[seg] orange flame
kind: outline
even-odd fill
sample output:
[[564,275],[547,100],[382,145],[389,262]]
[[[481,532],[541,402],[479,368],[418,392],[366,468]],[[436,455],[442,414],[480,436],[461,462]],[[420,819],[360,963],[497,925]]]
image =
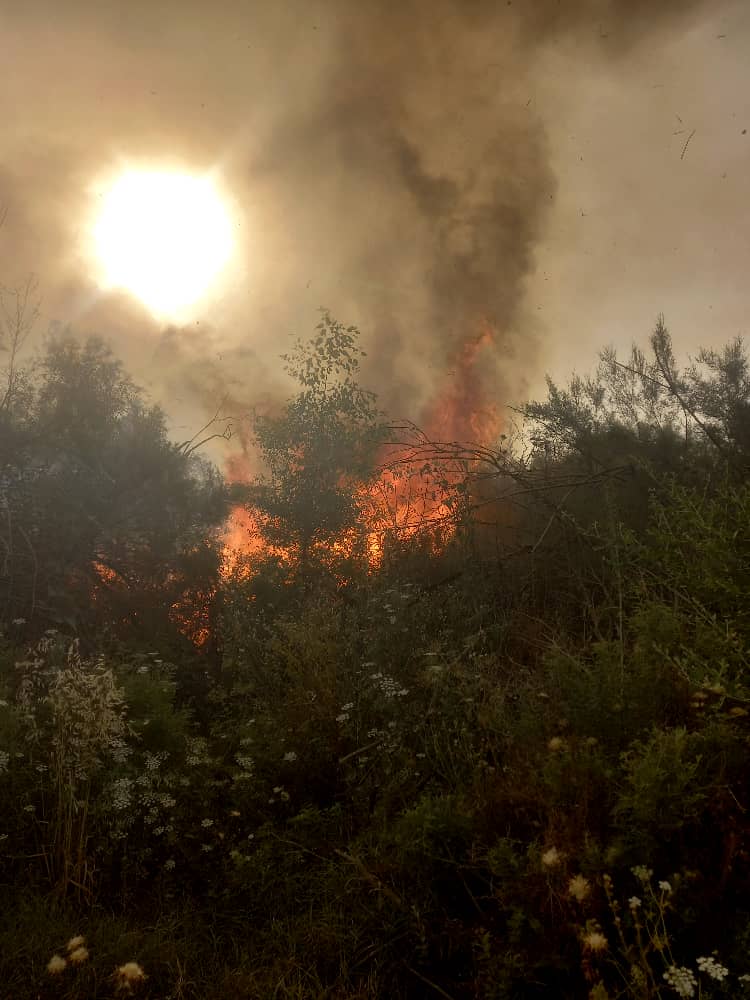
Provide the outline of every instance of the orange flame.
[[[466,479],[467,461],[456,457],[456,449],[445,445],[475,443],[488,446],[497,438],[501,425],[497,407],[485,402],[480,367],[484,352],[494,347],[495,331],[485,322],[478,332],[463,344],[441,388],[423,410],[421,423],[425,430],[411,429],[405,440],[384,445],[379,456],[380,473],[375,483],[361,487],[356,496],[359,513],[355,529],[342,533],[330,546],[332,561],[354,557],[361,551],[370,570],[381,566],[388,538],[404,540],[426,532],[438,549],[444,547],[456,531],[455,515],[464,497],[462,489]],[[249,573],[254,562],[272,555],[291,565],[295,553],[270,546],[264,538],[258,515],[238,504],[230,514],[224,536],[222,574],[227,577],[237,572]],[[245,454],[231,458],[227,468],[227,476],[230,482],[249,482],[253,478],[250,462]]]

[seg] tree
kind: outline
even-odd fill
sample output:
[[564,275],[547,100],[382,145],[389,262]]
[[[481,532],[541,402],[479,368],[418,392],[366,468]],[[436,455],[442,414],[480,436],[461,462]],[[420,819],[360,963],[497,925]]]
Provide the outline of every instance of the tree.
[[607,608],[620,628],[625,575],[623,534],[640,531],[649,518],[655,498],[667,504],[674,484],[716,495],[728,479],[736,484],[746,480],[750,453],[750,366],[743,343],[737,339],[721,350],[701,350],[694,361],[679,365],[664,318],[659,315],[646,352],[635,346],[623,361],[612,348],[602,352],[594,375],[573,377],[565,387],[548,380],[548,398],[521,407],[527,451],[492,454],[485,461],[500,483],[504,475],[510,484],[504,495],[519,511],[511,530],[517,546],[525,540],[528,557],[514,564],[519,568],[524,564],[527,593],[541,603],[537,612],[544,615],[546,601],[559,610],[567,604],[571,624],[585,622],[589,610],[600,618],[593,626],[597,634]]
[[702,349],[695,360],[682,369],[675,358],[672,340],[662,315],[658,317],[650,342],[650,357],[634,345],[626,362],[620,361],[613,349],[603,350],[595,377],[574,377],[565,390],[548,380],[548,399],[528,404],[523,408],[540,461],[543,456],[568,457],[576,455],[594,469],[612,460],[614,451],[662,467],[666,461],[674,471],[699,461],[702,465],[728,462],[736,470],[745,468],[750,457],[750,363],[740,337],[719,351]]
[[171,607],[189,591],[209,591],[219,563],[210,536],[226,512],[223,482],[209,464],[168,441],[163,412],[149,404],[102,341],[92,338],[82,344],[67,335],[52,341],[24,376],[29,391],[23,401],[17,396],[8,420],[24,433],[13,456],[6,456],[0,500],[4,513],[0,542],[4,557],[0,563],[3,617],[34,619],[41,625],[65,623],[79,631],[93,621],[105,621],[117,628],[165,627]]
[[356,381],[362,352],[357,345],[358,331],[354,326],[344,327],[325,311],[313,337],[305,342],[297,341],[289,354],[284,355],[285,369],[300,388],[277,415],[256,416],[254,427],[255,437],[266,471],[255,481],[250,504],[259,515],[265,537],[270,545],[283,549],[303,574],[314,564],[328,563],[343,535],[354,530],[358,517],[357,493],[373,474],[378,448],[386,437],[374,394],[362,388]]

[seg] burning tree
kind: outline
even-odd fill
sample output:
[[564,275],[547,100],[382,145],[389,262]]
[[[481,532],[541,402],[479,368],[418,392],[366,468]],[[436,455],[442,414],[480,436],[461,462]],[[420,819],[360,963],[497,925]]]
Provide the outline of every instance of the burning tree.
[[[465,414],[463,403],[478,392],[473,368],[477,350],[491,340],[488,328],[470,342],[458,362],[459,381],[426,416],[429,424],[425,431],[410,421],[388,422],[377,408],[375,395],[358,385],[359,359],[365,354],[357,347],[358,329],[341,325],[325,310],[313,337],[282,357],[286,370],[300,388],[279,412],[254,418],[254,440],[266,472],[252,481],[237,462],[231,478],[244,480],[245,503],[234,508],[228,532],[224,564],[226,571],[282,564],[285,583],[299,571],[306,578],[315,567],[333,570],[338,580],[349,579],[356,567],[371,569],[403,556],[407,550],[441,551],[456,535],[459,524],[465,524],[477,499],[468,488],[490,456],[495,464],[494,442],[500,427],[495,407],[479,406]],[[443,440],[445,433],[477,436],[480,441]]]
[[249,490],[248,504],[254,529],[264,539],[266,551],[278,555],[304,577],[313,570],[343,562],[367,547],[366,533],[357,530],[360,519],[359,496],[363,486],[375,476],[377,452],[389,433],[376,406],[376,395],[358,385],[359,359],[364,355],[356,343],[360,332],[353,326],[344,327],[325,311],[312,339],[296,342],[291,352],[283,356],[286,370],[300,388],[277,415],[257,415],[254,424],[255,439],[265,470]]

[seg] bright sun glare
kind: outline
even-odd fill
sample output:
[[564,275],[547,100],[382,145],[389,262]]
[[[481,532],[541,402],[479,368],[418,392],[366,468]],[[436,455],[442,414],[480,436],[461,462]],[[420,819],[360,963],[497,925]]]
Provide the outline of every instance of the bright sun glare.
[[94,226],[95,251],[103,271],[102,284],[123,289],[138,297],[157,316],[175,318],[203,297],[230,259],[233,248],[232,225],[227,207],[210,179],[178,172],[131,170],[119,176],[104,194],[102,207]]

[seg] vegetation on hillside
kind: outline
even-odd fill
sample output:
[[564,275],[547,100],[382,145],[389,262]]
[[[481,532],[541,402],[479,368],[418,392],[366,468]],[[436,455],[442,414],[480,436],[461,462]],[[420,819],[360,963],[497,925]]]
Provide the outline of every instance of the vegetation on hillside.
[[[357,332],[325,315],[310,341],[298,344],[284,362],[299,388],[282,411],[254,425],[264,474],[234,494],[195,450],[169,442],[161,410],[149,404],[101,342],[60,337],[29,367],[12,364],[0,413],[0,729],[0,983],[8,997],[299,998],[459,998],[742,996],[750,976],[749,793],[750,677],[750,362],[739,340],[680,369],[661,318],[647,352],[603,353],[597,370],[515,413],[516,429],[491,444],[418,440],[431,490],[449,466],[441,530],[405,531],[381,518],[374,552],[371,498],[395,432],[358,381]],[[222,522],[241,499],[266,552],[222,572]]]

